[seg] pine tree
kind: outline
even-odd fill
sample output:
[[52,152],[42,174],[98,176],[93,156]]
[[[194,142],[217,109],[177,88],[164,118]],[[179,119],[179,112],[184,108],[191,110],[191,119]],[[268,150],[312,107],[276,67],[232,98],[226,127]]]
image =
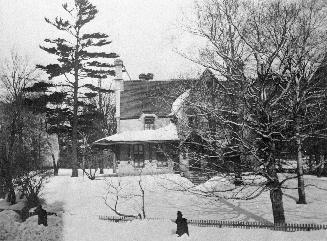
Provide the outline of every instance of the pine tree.
[[45,70],[49,75],[50,79],[61,76],[63,77],[64,82],[61,86],[69,89],[70,96],[72,100],[71,105],[73,111],[72,120],[72,160],[73,166],[72,173],[72,177],[78,177],[77,167],[78,168],[77,154],[78,136],[78,115],[80,111],[80,107],[83,89],[88,88],[94,91],[98,91],[100,87],[96,87],[90,84],[81,84],[81,80],[86,79],[94,79],[99,80],[115,75],[112,69],[113,65],[106,62],[104,60],[118,57],[116,53],[98,52],[94,51],[95,48],[107,46],[112,42],[108,40],[107,34],[97,32],[93,33],[84,33],[84,27],[93,20],[94,20],[98,12],[97,8],[87,0],[74,0],[74,6],[69,7],[67,3],[62,5],[63,9],[68,13],[70,19],[64,19],[58,16],[52,21],[45,17],[46,22],[52,25],[61,32],[69,36],[65,39],[59,37],[55,39],[45,39],[44,44],[39,47],[50,54],[56,55],[58,63],[45,66],[38,65],[39,68]]
[[[58,138],[59,148],[62,149],[64,145],[68,144],[63,142],[68,138],[66,137],[71,137],[71,126],[67,123],[71,123],[72,117],[72,111],[67,107],[66,103],[67,97],[67,93],[62,91],[60,92],[52,91],[53,87],[57,87],[52,83],[42,81],[38,82],[31,86],[24,89],[25,93],[29,93],[27,99],[25,97],[24,106],[34,113],[43,114],[45,118],[46,131],[49,135],[56,134]],[[55,160],[52,154],[53,161],[54,175],[56,176],[58,175],[59,167]]]

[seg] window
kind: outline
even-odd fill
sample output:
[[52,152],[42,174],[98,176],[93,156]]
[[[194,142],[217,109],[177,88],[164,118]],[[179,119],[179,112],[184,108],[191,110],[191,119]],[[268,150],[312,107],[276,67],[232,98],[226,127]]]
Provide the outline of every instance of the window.
[[144,129],[147,130],[154,130],[155,128],[154,121],[155,123],[155,118],[151,116],[148,116],[144,118]]
[[144,166],[144,148],[142,144],[136,144],[134,145],[133,146],[134,162],[134,167],[137,168],[143,168]]
[[188,109],[186,112],[188,120],[188,126],[192,128],[197,128],[199,123],[197,122],[199,122],[198,115],[197,111],[194,109]]
[[166,167],[168,166],[168,162],[167,158],[166,153],[165,153],[162,145],[157,145],[155,149],[156,153],[157,161],[157,166],[160,167]]
[[198,126],[198,122],[197,117],[196,115],[189,115],[188,118],[188,122],[190,127],[195,128]]

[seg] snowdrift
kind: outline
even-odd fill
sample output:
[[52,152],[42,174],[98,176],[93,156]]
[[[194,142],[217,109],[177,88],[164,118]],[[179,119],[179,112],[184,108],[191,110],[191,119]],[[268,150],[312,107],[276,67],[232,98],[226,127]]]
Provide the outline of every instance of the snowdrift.
[[26,220],[26,221],[21,224],[19,215],[15,212],[11,210],[6,210],[1,212],[0,213],[0,240],[13,241],[59,241],[63,240],[62,229],[63,229],[62,218],[58,216],[48,216],[48,228],[37,224],[37,216],[33,216]]

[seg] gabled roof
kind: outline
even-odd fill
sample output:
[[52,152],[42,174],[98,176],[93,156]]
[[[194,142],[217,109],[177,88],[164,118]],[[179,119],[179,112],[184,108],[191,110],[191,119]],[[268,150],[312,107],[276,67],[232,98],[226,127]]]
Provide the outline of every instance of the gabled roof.
[[185,91],[187,87],[193,80],[180,80],[158,81],[145,81],[138,80],[134,81],[124,81],[124,89],[121,93],[121,119],[135,118],[139,118],[143,113],[151,113],[155,114],[160,117],[167,116],[170,114],[172,104],[180,94],[181,94]]
[[117,144],[124,143],[128,143],[149,142],[147,143],[155,142],[153,143],[172,141],[179,141],[179,136],[178,138],[177,130],[175,125],[171,123],[171,124],[168,125],[164,127],[154,130],[144,130],[132,131],[124,132],[107,137],[101,139],[94,142],[93,145],[96,146],[104,146]]

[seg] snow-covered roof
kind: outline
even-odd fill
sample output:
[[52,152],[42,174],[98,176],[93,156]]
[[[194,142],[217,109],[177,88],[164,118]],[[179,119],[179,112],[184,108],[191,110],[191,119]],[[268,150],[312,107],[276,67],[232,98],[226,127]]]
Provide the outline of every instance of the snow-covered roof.
[[130,131],[124,132],[107,137],[101,139],[94,142],[94,145],[109,145],[121,143],[146,142],[158,142],[173,141],[177,141],[179,140],[176,127],[173,123],[170,124],[164,127],[154,130],[146,130]]
[[177,115],[179,111],[182,107],[185,101],[189,96],[190,92],[190,89],[186,91],[182,94],[173,102],[171,110],[171,114],[169,115]]

